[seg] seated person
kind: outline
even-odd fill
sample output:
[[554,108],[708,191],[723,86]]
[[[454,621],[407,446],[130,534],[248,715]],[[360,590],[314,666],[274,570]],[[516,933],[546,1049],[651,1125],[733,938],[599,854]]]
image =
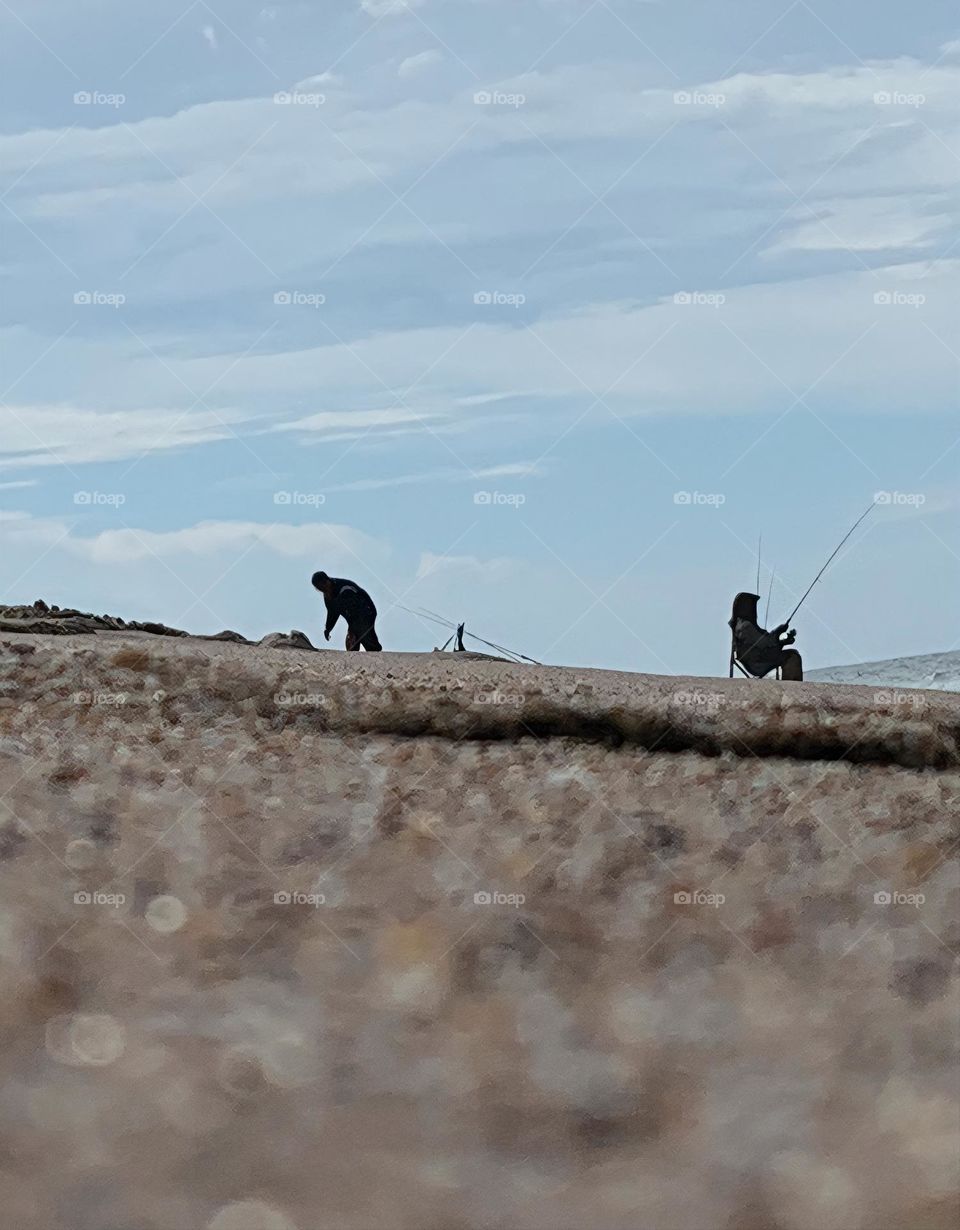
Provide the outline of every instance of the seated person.
[[760,678],[779,667],[783,680],[802,681],[803,677],[801,656],[798,652],[784,646],[790,646],[795,642],[796,632],[785,623],[768,632],[758,625],[757,605],[759,601],[759,595],[741,593],[735,599],[732,617],[729,624],[733,632],[733,656],[751,675]]

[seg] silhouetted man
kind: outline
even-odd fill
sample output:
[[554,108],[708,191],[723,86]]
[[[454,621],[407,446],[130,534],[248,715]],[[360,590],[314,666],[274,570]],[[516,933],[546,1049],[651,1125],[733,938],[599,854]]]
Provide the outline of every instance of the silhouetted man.
[[328,642],[333,629],[342,615],[347,624],[346,651],[359,651],[361,645],[367,652],[377,652],[383,649],[376,635],[375,624],[378,611],[368,593],[351,580],[329,577],[324,571],[313,573],[312,584],[324,597],[327,613],[324,635]]
[[743,593],[737,595],[729,625],[733,632],[733,651],[731,663],[731,678],[734,658],[753,676],[760,678],[779,667],[782,680],[802,681],[803,677],[801,656],[797,651],[786,647],[793,645],[797,633],[785,623],[768,632],[758,625],[757,605],[759,601],[759,595]]

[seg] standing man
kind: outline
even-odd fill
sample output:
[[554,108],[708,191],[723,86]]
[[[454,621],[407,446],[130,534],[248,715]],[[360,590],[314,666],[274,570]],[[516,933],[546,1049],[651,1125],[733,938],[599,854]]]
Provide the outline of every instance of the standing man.
[[375,625],[377,610],[369,594],[354,582],[345,579],[329,577],[324,571],[313,573],[312,584],[324,597],[327,615],[324,633],[325,638],[328,642],[332,631],[341,616],[347,621],[347,633],[345,647],[347,651],[358,651],[362,647],[369,652],[378,652],[383,649],[376,635]]

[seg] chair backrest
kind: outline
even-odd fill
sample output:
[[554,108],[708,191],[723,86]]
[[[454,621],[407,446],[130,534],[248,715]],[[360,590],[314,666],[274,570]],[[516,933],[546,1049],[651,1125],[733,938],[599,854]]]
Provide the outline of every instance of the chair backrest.
[[744,592],[738,594],[734,599],[731,618],[728,624],[731,628],[735,627],[737,620],[744,619],[759,626],[758,621],[758,611],[759,595]]

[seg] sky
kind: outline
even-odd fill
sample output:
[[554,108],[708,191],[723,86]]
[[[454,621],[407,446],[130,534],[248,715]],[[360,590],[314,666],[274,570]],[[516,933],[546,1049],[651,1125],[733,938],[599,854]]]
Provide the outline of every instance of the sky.
[[731,598],[759,581],[772,624],[782,620],[863,509],[874,507],[800,611],[797,644],[809,668],[956,648],[960,605],[960,334],[960,25],[955,4],[932,0],[911,6],[795,0],[216,0],[0,0],[3,117],[0,154],[0,601],[45,601],[214,633],[228,627],[253,637],[297,627],[322,645],[322,603],[308,581],[314,569],[358,580],[375,598],[384,648],[427,651],[447,639],[445,628],[403,608],[430,611],[543,662],[672,674],[726,674]]

